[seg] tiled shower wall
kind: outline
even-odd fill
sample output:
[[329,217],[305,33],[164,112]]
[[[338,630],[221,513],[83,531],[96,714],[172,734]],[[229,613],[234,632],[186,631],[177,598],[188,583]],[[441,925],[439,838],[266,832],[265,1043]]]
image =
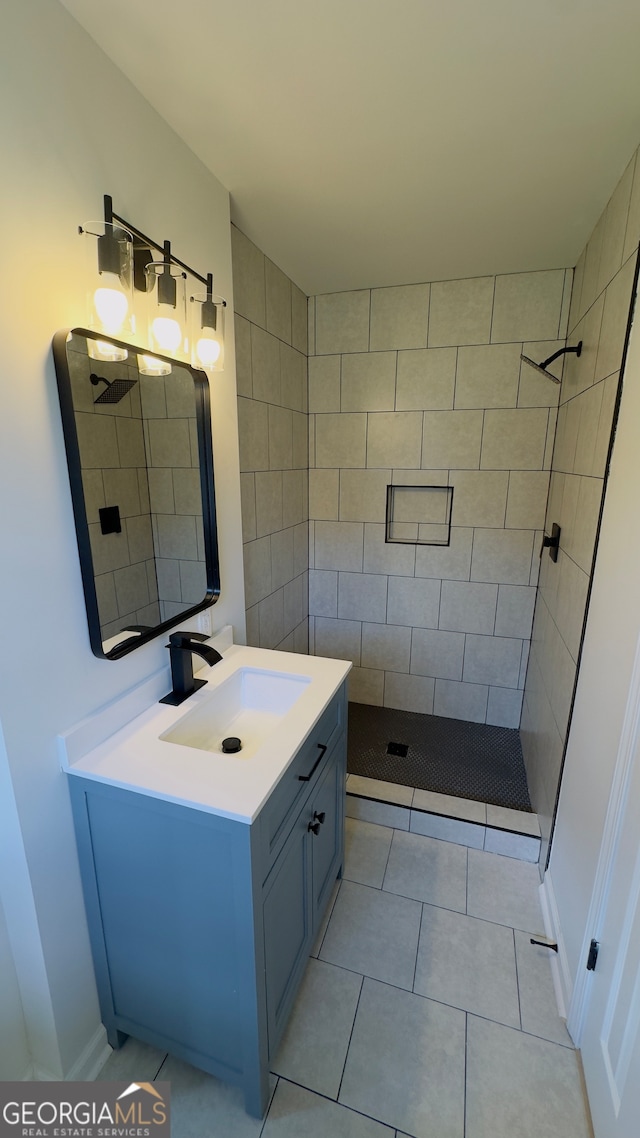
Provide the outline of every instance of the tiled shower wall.
[[307,302],[301,290],[234,225],[232,229],[236,357],[247,634],[248,645],[307,653],[308,646],[308,452],[307,395]]
[[[351,659],[350,698],[361,702],[509,726],[519,726],[559,388],[519,360],[522,350],[539,361],[565,342],[572,271],[556,270],[321,295],[310,299],[309,386],[310,436],[310,648],[317,654]],[[451,544],[447,547],[385,543],[386,487],[390,485],[448,485],[454,487]]]
[[546,524],[548,533],[555,521],[562,527],[557,564],[543,556],[530,659],[526,682],[521,732],[532,805],[539,815],[543,838],[542,864],[546,856],[565,743],[593,559],[604,478],[640,236],[640,160],[636,152],[625,171],[576,266],[570,307],[568,343],[584,342],[581,357],[567,356],[562,383]]
[[[74,337],[67,347],[82,471],[82,476],[103,641],[130,624],[156,624],[160,621],[149,498],[149,490],[139,382],[116,404],[96,404],[95,400],[105,388],[92,386],[88,377],[94,370],[110,382],[118,378],[138,381],[138,369],[127,363],[96,362],[87,357],[85,340]],[[119,506],[122,528],[120,533],[102,534],[98,512],[102,507]]]
[[198,445],[195,390],[193,380],[187,369],[174,365],[170,376],[162,378],[141,375],[139,379],[148,474],[149,496],[154,546],[160,620],[170,619],[203,600],[207,588],[200,475],[200,458]]

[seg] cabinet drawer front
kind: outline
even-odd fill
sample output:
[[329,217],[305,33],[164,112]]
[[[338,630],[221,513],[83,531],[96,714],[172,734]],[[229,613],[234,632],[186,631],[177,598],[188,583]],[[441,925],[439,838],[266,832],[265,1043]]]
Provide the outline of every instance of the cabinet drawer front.
[[267,875],[307,794],[315,788],[325,769],[330,752],[336,740],[344,728],[346,712],[344,687],[333,699],[281,778],[259,816],[263,864],[263,881]]

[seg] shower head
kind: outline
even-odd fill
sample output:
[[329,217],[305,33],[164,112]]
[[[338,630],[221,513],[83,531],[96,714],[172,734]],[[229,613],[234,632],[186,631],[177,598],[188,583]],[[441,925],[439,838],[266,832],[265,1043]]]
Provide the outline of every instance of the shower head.
[[521,360],[527,363],[547,378],[556,384],[560,384],[562,381],[547,370],[549,364],[564,354],[574,353],[579,358],[582,350],[583,342],[580,340],[576,346],[561,348],[539,364],[523,353],[521,355]]
[[555,383],[560,385],[561,380],[554,376],[551,372],[547,371],[543,364],[539,364],[524,354],[521,354],[521,360],[527,363],[537,371]]
[[93,373],[90,376],[90,381],[93,386],[97,386],[100,383],[105,383],[106,387],[94,401],[94,404],[118,403],[124,396],[135,384],[138,380],[117,379],[111,382]]

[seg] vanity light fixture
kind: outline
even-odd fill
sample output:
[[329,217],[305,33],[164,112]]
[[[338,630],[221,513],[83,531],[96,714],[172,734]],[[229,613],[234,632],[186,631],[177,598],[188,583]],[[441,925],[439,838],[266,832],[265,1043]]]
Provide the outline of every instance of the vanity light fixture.
[[[104,195],[104,221],[81,226],[78,231],[89,238],[91,288],[89,302],[88,327],[114,339],[123,337],[140,345],[137,363],[140,374],[155,376],[170,375],[171,367],[167,361],[156,356],[169,355],[185,362],[191,354],[193,365],[209,373],[224,370],[224,298],[213,296],[213,273],[203,276],[173,255],[169,240],[159,244],[114,211],[111,195]],[[126,360],[127,348],[97,339],[90,342],[89,350],[93,358],[104,360]],[[190,285],[191,341],[187,337],[187,282],[190,277],[204,286],[204,291],[192,294]],[[93,242],[97,237],[97,253]]]
[[[105,198],[105,216],[103,221],[85,223],[78,231],[86,237],[88,290],[88,324],[91,329],[115,338],[126,337],[132,331],[133,307],[132,284],[133,250],[133,234],[113,218],[110,198]],[[90,353],[93,358],[103,360],[126,360],[128,351],[105,341],[96,340],[90,342]]]
[[200,292],[190,296],[190,326],[191,360],[192,366],[201,368],[207,373],[224,371],[224,299],[213,296],[213,274],[208,274],[206,284],[206,292]]

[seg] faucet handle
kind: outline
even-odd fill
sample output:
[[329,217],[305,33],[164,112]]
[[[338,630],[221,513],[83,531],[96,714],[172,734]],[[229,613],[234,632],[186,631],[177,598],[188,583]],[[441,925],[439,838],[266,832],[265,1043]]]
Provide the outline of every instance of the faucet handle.
[[170,644],[167,647],[173,646],[179,648],[187,648],[189,643],[195,641],[204,642],[210,639],[208,635],[196,632],[184,631],[178,631],[169,635]]

